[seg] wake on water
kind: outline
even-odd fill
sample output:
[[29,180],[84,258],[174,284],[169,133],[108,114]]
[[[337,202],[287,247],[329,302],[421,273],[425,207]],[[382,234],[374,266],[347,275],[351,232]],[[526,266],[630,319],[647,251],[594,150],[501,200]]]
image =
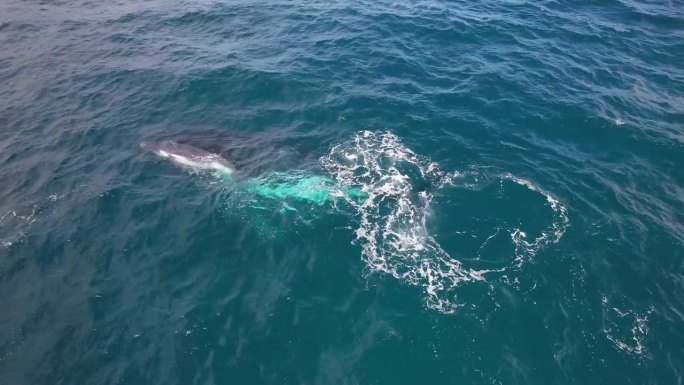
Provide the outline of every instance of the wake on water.
[[[509,174],[499,175],[496,179],[514,183],[543,196],[553,216],[552,223],[535,235],[529,235],[518,227],[507,228],[514,252],[506,266],[490,269],[470,269],[442,248],[426,226],[435,192],[449,186],[478,188],[462,182],[472,176],[465,173],[442,171],[437,163],[417,154],[402,144],[399,138],[391,132],[361,131],[350,140],[333,147],[328,154],[320,158],[321,166],[330,176],[320,176],[300,170],[267,174],[233,183],[226,203],[234,213],[236,208],[255,209],[262,213],[279,213],[291,216],[296,222],[298,214],[321,212],[315,208],[329,202],[336,212],[352,216],[355,224],[355,244],[360,245],[362,257],[368,272],[385,274],[422,289],[428,307],[443,313],[452,313],[460,306],[455,300],[455,289],[462,283],[484,281],[488,274],[519,268],[545,246],[560,240],[569,224],[566,207],[550,194],[531,182]],[[266,233],[273,233],[274,229],[265,222],[257,225],[268,229]],[[244,217],[254,219],[254,215],[249,214]],[[304,217],[300,222],[309,223]]]

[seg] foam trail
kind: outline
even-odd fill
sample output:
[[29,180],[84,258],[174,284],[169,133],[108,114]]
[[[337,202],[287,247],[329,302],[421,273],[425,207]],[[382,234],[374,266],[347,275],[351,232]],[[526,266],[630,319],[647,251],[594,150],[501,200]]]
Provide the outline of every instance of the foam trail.
[[[343,188],[358,188],[365,194],[367,198],[359,200],[346,199],[356,210],[358,219],[355,242],[361,245],[363,258],[369,271],[388,274],[403,282],[422,288],[425,294],[427,306],[444,313],[453,313],[459,305],[455,302],[455,288],[464,283],[484,280],[487,273],[506,271],[508,267],[492,270],[476,270],[467,268],[458,260],[450,256],[427,231],[426,223],[434,191],[447,185],[451,185],[465,174],[443,172],[435,162],[418,155],[402,144],[397,136],[390,132],[377,132],[364,131],[359,133],[349,142],[334,146],[328,155],[321,158],[321,164]],[[516,256],[510,267],[518,267],[548,243],[559,241],[569,223],[566,208],[550,194],[528,181],[507,174],[503,177],[543,195],[557,217],[550,228],[534,240],[528,240],[526,234],[519,229],[511,230],[511,237],[516,247]]]
[[520,266],[524,260],[524,256],[534,256],[539,249],[551,243],[555,243],[559,242],[568,227],[569,223],[567,208],[563,205],[555,198],[550,193],[535,185],[530,181],[516,177],[510,174],[506,174],[502,178],[510,180],[542,195],[546,198],[547,203],[554,212],[556,219],[548,230],[543,232],[533,240],[528,240],[526,233],[519,229],[514,229],[511,233],[511,238],[515,245],[516,249],[516,266]]
[[356,241],[361,245],[363,258],[371,272],[383,272],[410,284],[423,288],[429,307],[445,313],[454,312],[457,306],[453,299],[453,289],[462,282],[483,280],[485,272],[467,269],[457,260],[450,257],[427,231],[426,224],[428,209],[433,197],[432,191],[445,183],[449,176],[440,170],[437,164],[416,154],[401,143],[396,135],[390,132],[377,133],[365,131],[355,136],[351,142],[333,147],[329,155],[321,158],[322,165],[337,181],[342,187],[359,187],[368,197],[362,201],[347,200],[358,211],[359,223],[356,233]]

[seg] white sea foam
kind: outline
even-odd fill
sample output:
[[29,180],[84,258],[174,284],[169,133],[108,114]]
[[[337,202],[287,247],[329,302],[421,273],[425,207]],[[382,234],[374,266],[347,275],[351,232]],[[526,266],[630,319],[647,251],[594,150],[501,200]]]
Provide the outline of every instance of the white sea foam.
[[426,226],[428,207],[433,197],[432,191],[447,182],[449,177],[433,162],[416,154],[401,143],[396,135],[390,132],[377,133],[365,131],[356,135],[352,141],[334,147],[329,154],[321,159],[323,167],[344,187],[358,187],[368,195],[363,201],[348,200],[349,204],[356,208],[359,216],[359,225],[356,231],[356,241],[361,245],[363,258],[371,272],[384,272],[400,280],[424,289],[429,307],[444,312],[453,312],[457,306],[453,299],[453,289],[463,281],[484,280],[483,272],[467,269],[457,260],[450,257],[427,231]]
[[9,248],[23,241],[27,236],[33,224],[42,217],[49,208],[54,208],[57,201],[65,197],[70,193],[64,193],[60,194],[53,194],[32,204],[28,203],[22,207],[7,210],[0,215],[0,250]]
[[507,174],[502,177],[523,186],[544,196],[547,203],[554,212],[555,218],[550,227],[534,239],[528,239],[527,234],[520,229],[513,229],[510,233],[516,249],[516,263],[518,266],[523,263],[525,259],[533,256],[542,248],[551,243],[557,243],[562,237],[567,229],[569,222],[567,208],[558,201],[553,195],[527,180],[516,177],[510,174]]
[[603,329],[607,339],[612,342],[616,349],[637,356],[641,356],[645,351],[644,341],[648,333],[648,318],[653,310],[651,309],[647,311],[643,314],[639,314],[630,309],[620,308],[626,306],[623,302],[617,305],[611,303],[604,294],[602,300],[604,311],[604,319],[605,325]]
[[[465,282],[483,281],[487,273],[506,270],[476,270],[467,268],[458,260],[450,256],[427,230],[426,223],[434,191],[464,176],[460,172],[446,173],[435,163],[404,146],[396,135],[390,132],[377,132],[364,131],[359,133],[350,141],[333,147],[328,155],[321,158],[321,164],[342,187],[353,187],[361,189],[368,196],[362,200],[347,198],[348,204],[354,208],[358,217],[355,242],[361,246],[363,258],[370,273],[385,273],[401,281],[423,289],[428,307],[446,313],[454,312],[458,306],[455,300],[455,288]],[[558,218],[549,230],[544,232],[534,240],[528,240],[525,233],[519,230],[510,234],[516,246],[516,256],[511,266],[520,266],[525,259],[550,242],[558,242],[568,226],[567,209],[550,194],[528,181],[506,174],[505,178],[522,185],[545,196],[548,203]]]
[[19,213],[14,209],[9,210],[0,216],[0,230],[7,230],[8,230],[8,234],[4,231],[0,237],[0,248],[8,248],[21,241],[26,236],[26,232],[35,221],[36,219],[36,215],[37,205],[33,205],[29,213],[28,209],[25,213]]

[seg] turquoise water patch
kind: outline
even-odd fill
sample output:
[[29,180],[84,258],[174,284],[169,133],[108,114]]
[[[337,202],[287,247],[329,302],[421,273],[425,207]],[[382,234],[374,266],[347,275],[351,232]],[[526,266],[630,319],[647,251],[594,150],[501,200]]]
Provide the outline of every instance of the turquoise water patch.
[[341,188],[336,185],[335,181],[329,178],[315,175],[307,176],[300,173],[287,173],[281,172],[259,177],[250,180],[246,182],[245,192],[248,194],[254,194],[260,198],[269,200],[284,200],[289,199],[305,201],[315,204],[320,204],[331,201],[336,198],[345,198],[357,200],[362,200],[366,195],[358,188],[351,187],[347,188]]

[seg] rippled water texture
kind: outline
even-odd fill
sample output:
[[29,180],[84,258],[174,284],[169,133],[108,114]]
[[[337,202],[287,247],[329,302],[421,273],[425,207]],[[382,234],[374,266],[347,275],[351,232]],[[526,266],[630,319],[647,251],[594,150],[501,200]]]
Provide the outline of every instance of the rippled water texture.
[[[451,2],[142,2],[6,1],[0,4],[0,384],[679,384],[684,375],[684,3],[680,1],[527,2],[523,1]],[[140,142],[165,140],[194,146],[227,159],[237,169],[230,179],[176,165],[141,149]]]

